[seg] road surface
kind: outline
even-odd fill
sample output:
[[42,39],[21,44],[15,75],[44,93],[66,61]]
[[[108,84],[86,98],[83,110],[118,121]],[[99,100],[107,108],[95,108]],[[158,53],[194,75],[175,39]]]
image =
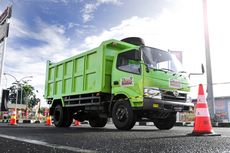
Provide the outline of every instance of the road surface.
[[214,131],[221,134],[221,136],[211,137],[203,136],[197,137],[191,136],[187,136],[187,134],[192,132],[193,127],[175,127],[170,130],[159,130],[154,126],[136,126],[130,131],[119,131],[111,124],[107,124],[106,128],[92,128],[87,124],[82,125],[77,127],[73,126],[69,128],[56,128],[52,126],[46,126],[43,124],[20,124],[17,126],[11,126],[5,123],[0,123],[0,153],[8,152],[12,153],[16,152],[29,153],[40,153],[53,153],[64,152],[68,153],[79,152],[84,152],[88,153],[95,152],[113,152],[126,153],[124,152],[142,153],[146,152],[161,153],[168,152],[172,153],[201,152],[199,153],[211,152],[230,153],[230,128],[214,128]]

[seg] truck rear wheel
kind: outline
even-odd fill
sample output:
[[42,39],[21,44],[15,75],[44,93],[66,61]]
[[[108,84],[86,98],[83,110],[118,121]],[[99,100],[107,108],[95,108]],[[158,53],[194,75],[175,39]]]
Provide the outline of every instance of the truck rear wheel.
[[112,112],[112,119],[114,124],[117,129],[122,130],[128,130],[132,129],[136,122],[136,118],[135,114],[132,109],[129,102],[127,101],[119,101],[115,103]]
[[104,127],[107,123],[108,119],[107,118],[103,118],[97,117],[98,118],[93,118],[89,120],[89,123],[91,127]]
[[54,117],[53,115],[54,121],[54,125],[57,127],[69,127],[72,123],[73,118],[71,113],[67,108],[63,108],[61,105],[57,105],[54,110]]
[[167,118],[163,119],[156,119],[154,122],[154,124],[158,129],[163,130],[168,130],[170,129],[175,125],[176,121],[176,113],[171,113]]
[[66,108],[64,108],[64,113],[65,111],[64,115],[65,114],[63,122],[63,127],[70,127],[73,122],[73,115],[70,110],[69,110]]

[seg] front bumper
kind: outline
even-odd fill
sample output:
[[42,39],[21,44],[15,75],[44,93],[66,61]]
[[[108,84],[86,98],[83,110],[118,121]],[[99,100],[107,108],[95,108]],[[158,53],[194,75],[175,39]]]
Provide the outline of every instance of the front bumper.
[[169,111],[180,112],[184,112],[192,110],[194,108],[194,104],[192,103],[179,102],[173,101],[167,101],[156,99],[148,98],[144,98],[143,110],[158,110]]

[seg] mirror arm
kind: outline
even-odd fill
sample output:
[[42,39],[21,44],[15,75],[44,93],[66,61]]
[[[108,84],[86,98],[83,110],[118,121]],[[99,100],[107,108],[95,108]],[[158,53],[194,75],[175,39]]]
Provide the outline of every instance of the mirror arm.
[[146,68],[146,72],[149,73],[150,70],[149,69],[147,65],[148,64],[145,64]]
[[191,75],[203,75],[205,73],[204,66],[205,65],[201,64],[201,71],[203,72],[199,73],[190,73],[189,75],[189,79]]
[[145,65],[145,69],[148,74],[150,70],[149,69],[148,65],[146,63],[142,62],[140,63],[144,65]]

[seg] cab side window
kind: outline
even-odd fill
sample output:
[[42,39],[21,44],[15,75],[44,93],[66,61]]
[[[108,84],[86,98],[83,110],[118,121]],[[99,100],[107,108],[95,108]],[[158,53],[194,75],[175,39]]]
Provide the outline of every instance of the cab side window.
[[122,53],[119,54],[117,60],[117,69],[121,70],[122,71],[130,72],[131,73],[140,74],[141,72],[141,63],[140,65],[141,58],[140,51],[136,50],[132,50],[130,51],[129,51]]

